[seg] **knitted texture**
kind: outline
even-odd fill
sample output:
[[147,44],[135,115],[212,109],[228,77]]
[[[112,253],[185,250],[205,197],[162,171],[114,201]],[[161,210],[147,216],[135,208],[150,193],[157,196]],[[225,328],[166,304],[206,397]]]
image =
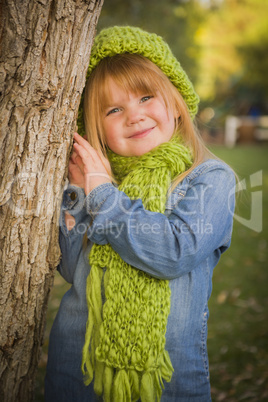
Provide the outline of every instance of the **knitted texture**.
[[[89,257],[91,266],[91,270],[87,280],[87,299],[89,312],[83,353],[82,370],[85,376],[85,383],[89,384],[94,379],[94,389],[96,394],[103,397],[105,401],[124,402],[138,401],[149,402],[160,401],[163,386],[163,380],[170,381],[173,370],[168,353],[165,349],[165,338],[166,328],[170,307],[170,290],[168,281],[154,278],[128,264],[114,251],[110,245],[98,245],[94,244]],[[170,142],[162,144],[151,151],[139,157],[123,157],[109,151],[108,155],[114,175],[119,183],[119,189],[133,199],[141,198],[145,208],[150,211],[164,213],[167,195],[171,182],[176,176],[189,168],[192,162],[190,151],[175,137]],[[102,290],[104,286],[105,302],[102,302]]]
[[[103,58],[125,53],[138,54],[147,58],[160,68],[164,74],[168,77],[181,94],[188,108],[191,117],[194,118],[198,109],[199,98],[194,90],[193,86],[186,73],[177,59],[176,59],[167,43],[161,37],[156,34],[147,32],[137,27],[123,26],[115,26],[109,28],[103,29],[96,37],[91,50],[90,64],[88,68],[87,77],[89,77],[91,73]],[[79,109],[78,122],[78,129],[80,134],[84,133],[84,127],[82,111],[82,104]]]

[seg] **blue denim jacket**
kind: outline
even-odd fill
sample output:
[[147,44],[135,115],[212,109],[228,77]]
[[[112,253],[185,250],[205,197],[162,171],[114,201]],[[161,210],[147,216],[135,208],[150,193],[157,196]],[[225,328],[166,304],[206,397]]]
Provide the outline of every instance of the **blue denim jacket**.
[[[166,348],[170,355],[174,369],[173,377],[170,383],[166,383],[161,400],[165,402],[207,402],[211,400],[210,393],[209,371],[206,341],[207,339],[208,302],[212,289],[212,278],[213,270],[223,252],[230,246],[234,207],[234,196],[235,178],[231,169],[221,161],[209,159],[193,170],[174,190],[167,201],[165,214],[146,211],[143,206],[141,200],[132,200],[111,184],[103,184],[96,188],[86,197],[82,189],[71,185],[64,193],[60,226],[60,243],[62,254],[59,272],[72,286],[63,298],[51,332],[50,338],[45,393],[47,402],[70,402],[97,401],[92,386],[84,387],[81,369],[81,355],[87,318],[86,293],[86,279],[90,270],[88,256],[92,243],[103,244],[110,243],[125,261],[155,277],[170,280],[171,296],[171,309],[168,321],[166,336]],[[76,224],[72,231],[67,230],[64,219],[65,210],[75,216]],[[82,239],[86,231],[89,240],[86,250],[82,245]]]

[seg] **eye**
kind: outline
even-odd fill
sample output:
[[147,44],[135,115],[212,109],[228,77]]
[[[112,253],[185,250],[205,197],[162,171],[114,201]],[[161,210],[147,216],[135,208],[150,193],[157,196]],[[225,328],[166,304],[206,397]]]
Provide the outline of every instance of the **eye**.
[[140,102],[142,103],[147,101],[152,98],[153,98],[153,95],[147,95],[149,96],[145,96],[141,98]]
[[118,112],[122,109],[118,108],[114,108],[110,110],[109,110],[106,115],[107,116],[111,114],[113,114]]

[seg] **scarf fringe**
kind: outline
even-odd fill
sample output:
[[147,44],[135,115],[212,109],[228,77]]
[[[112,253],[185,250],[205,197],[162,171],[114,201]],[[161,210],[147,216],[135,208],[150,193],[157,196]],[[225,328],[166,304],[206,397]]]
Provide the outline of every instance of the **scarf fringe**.
[[134,369],[115,369],[97,361],[95,365],[94,384],[94,391],[98,396],[103,397],[104,402],[136,402],[140,399],[143,402],[160,402],[162,393],[164,386],[163,380],[170,382],[173,372],[173,368],[167,351],[164,351],[159,363],[159,367],[153,371],[147,371],[140,373]]

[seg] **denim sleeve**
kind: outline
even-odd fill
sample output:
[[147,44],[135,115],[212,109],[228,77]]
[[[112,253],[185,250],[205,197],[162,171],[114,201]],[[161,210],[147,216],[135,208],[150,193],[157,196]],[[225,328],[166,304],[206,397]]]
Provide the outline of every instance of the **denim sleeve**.
[[114,250],[128,263],[152,276],[163,279],[173,279],[189,272],[214,252],[221,253],[229,246],[231,237],[234,205],[234,194],[235,180],[233,172],[223,164],[217,163],[202,170],[197,174],[189,175],[183,185],[185,188],[184,195],[177,203],[168,215],[152,212],[145,210],[140,199],[132,200],[109,183],[94,189],[86,198],[86,206],[88,213],[93,217],[93,222],[88,231],[88,236],[91,241],[98,244],[105,244],[110,243]]
[[[69,185],[67,189],[64,191],[60,217],[60,222],[59,241],[62,255],[58,270],[65,280],[70,283],[73,283],[73,279],[79,256],[82,249],[83,241],[83,237],[86,232],[89,225],[90,225],[91,219],[86,210],[84,205],[85,199],[85,195],[84,190],[76,186]],[[68,230],[65,221],[65,211],[75,217],[75,225],[69,232]]]

